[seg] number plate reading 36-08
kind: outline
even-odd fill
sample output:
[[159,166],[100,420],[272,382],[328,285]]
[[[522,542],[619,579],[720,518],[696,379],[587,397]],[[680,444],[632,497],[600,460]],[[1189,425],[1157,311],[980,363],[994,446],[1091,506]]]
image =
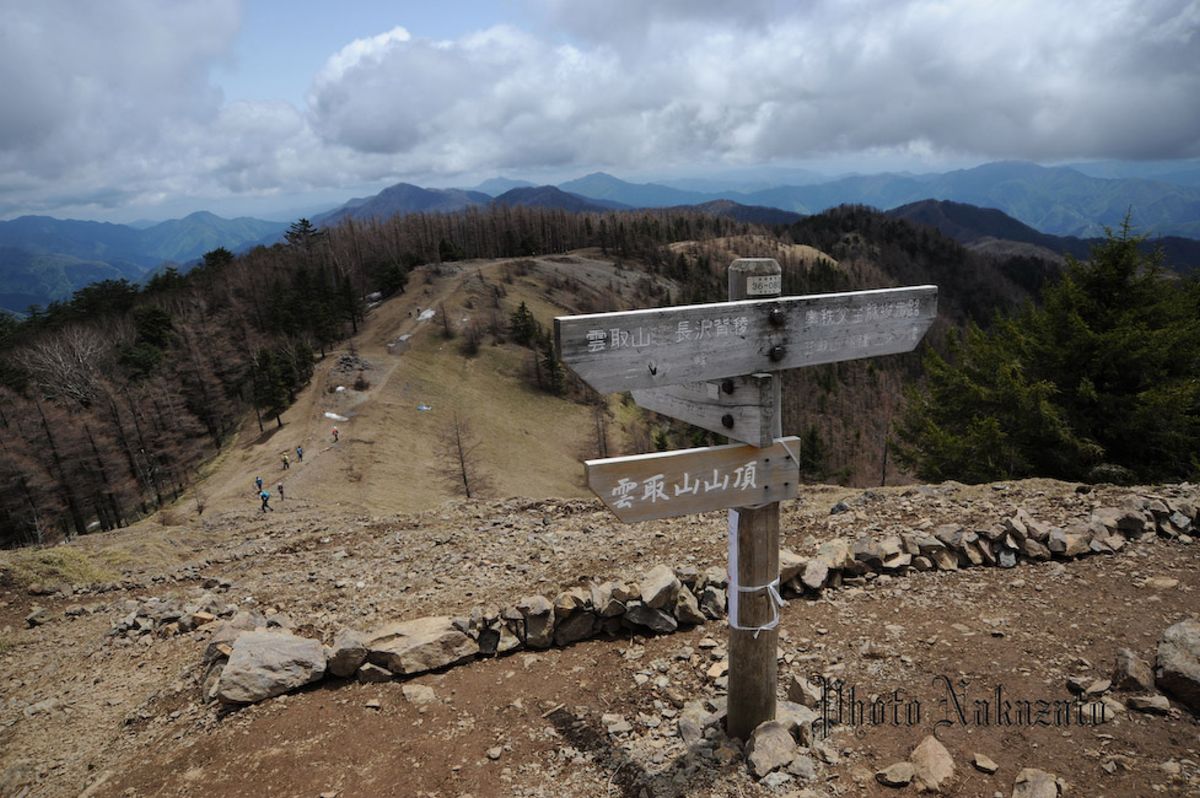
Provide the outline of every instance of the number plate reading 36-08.
[[781,275],[761,275],[759,276],[749,276],[747,282],[747,295],[752,297],[755,296],[771,296],[781,294]]

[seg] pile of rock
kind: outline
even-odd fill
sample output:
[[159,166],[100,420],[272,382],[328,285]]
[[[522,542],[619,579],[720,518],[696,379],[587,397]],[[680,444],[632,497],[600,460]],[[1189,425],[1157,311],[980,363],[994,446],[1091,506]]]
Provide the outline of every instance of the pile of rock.
[[[153,597],[140,601],[130,598],[121,604],[122,615],[112,624],[108,633],[110,637],[132,641],[149,636],[168,637],[192,631],[212,623],[219,619],[232,617],[237,611],[237,606],[220,600],[209,592],[188,601],[169,597]],[[67,615],[71,615],[72,609],[68,608]]]

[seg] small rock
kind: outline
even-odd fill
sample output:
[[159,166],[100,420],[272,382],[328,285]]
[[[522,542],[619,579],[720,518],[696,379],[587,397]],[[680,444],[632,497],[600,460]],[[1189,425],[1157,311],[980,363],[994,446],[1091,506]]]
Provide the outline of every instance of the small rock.
[[788,700],[809,708],[814,708],[819,705],[821,696],[820,690],[806,679],[800,676],[792,675],[789,680],[787,690]]
[[998,771],[999,766],[990,758],[980,753],[975,753],[973,757],[973,763],[975,767],[983,773],[992,774]]
[[426,685],[409,683],[403,685],[401,689],[404,696],[407,701],[415,705],[424,705],[434,703],[438,700],[436,693],[433,688]]
[[660,609],[672,607],[682,584],[675,574],[674,570],[664,565],[657,565],[645,574],[640,584],[642,604],[651,609]]
[[946,748],[933,736],[929,735],[925,737],[909,756],[914,769],[913,778],[917,781],[918,790],[939,793],[947,791],[955,775],[955,766],[952,758]]
[[1123,648],[1118,650],[1114,669],[1111,679],[1112,683],[1117,690],[1125,691],[1152,692],[1154,688],[1154,678],[1150,665],[1138,657],[1130,649]]
[[816,777],[816,768],[814,760],[810,757],[804,754],[796,754],[787,768],[787,772],[794,776],[801,781],[813,781]]
[[381,709],[381,702],[377,699],[371,699],[365,702],[364,706],[369,709]]
[[1169,701],[1165,696],[1159,695],[1135,695],[1129,697],[1126,703],[1129,708],[1139,712],[1154,714],[1167,714],[1170,709],[1170,705]]
[[771,789],[778,789],[793,780],[791,775],[781,771],[776,771],[769,774],[762,779],[762,783],[767,787]]
[[1170,590],[1176,588],[1179,584],[1179,580],[1174,578],[1157,576],[1146,579],[1143,585],[1144,588],[1152,590]]
[[895,763],[875,773],[876,780],[883,785],[891,787],[904,787],[911,783],[914,777],[914,767],[911,762],[904,761]]
[[386,669],[370,663],[364,663],[356,673],[357,680],[362,683],[382,683],[391,681],[393,677],[392,673]]
[[1057,798],[1059,791],[1058,782],[1054,775],[1035,768],[1025,768],[1019,772],[1015,780],[1011,798]]
[[1200,712],[1200,620],[1188,619],[1170,626],[1164,633],[1158,644],[1157,659],[1157,686],[1174,697],[1194,712]]
[[46,608],[35,606],[29,614],[24,619],[27,626],[31,628],[46,624],[50,619],[50,613]]
[[486,755],[489,760],[495,761],[500,759],[503,751],[502,747],[497,746],[487,749]]
[[785,725],[778,721],[768,721],[759,725],[752,733],[746,747],[746,755],[751,771],[755,777],[761,779],[773,771],[789,764],[795,754],[795,741]]
[[332,645],[327,653],[327,667],[330,674],[340,678],[352,677],[366,659],[368,652],[366,637],[359,631],[348,629],[342,629],[335,637]]

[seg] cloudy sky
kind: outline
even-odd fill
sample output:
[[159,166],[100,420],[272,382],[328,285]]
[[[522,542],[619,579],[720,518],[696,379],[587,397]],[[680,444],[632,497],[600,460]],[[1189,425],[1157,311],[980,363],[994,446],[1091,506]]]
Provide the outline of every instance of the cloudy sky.
[[304,0],[0,0],[0,219],[28,213],[117,221],[178,216],[200,209],[286,220],[401,181],[462,187],[499,174],[551,183],[600,169],[634,180],[704,174],[757,166],[814,168],[829,173],[897,169],[932,171],[1009,158],[1051,163],[1090,159],[1156,160],[1200,157],[1200,0],[1063,1],[749,0],[497,0],[333,3]]

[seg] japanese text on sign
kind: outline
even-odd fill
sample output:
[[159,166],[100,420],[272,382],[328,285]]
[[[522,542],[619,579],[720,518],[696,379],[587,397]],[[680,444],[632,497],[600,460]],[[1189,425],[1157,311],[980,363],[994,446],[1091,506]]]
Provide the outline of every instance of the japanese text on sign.
[[635,502],[653,503],[670,501],[674,497],[705,494],[713,491],[746,490],[757,487],[757,461],[750,461],[730,471],[714,468],[710,474],[699,474],[683,473],[681,481],[674,482],[668,487],[663,473],[656,474],[639,481],[622,478],[611,492],[614,506],[620,508],[632,508]]

